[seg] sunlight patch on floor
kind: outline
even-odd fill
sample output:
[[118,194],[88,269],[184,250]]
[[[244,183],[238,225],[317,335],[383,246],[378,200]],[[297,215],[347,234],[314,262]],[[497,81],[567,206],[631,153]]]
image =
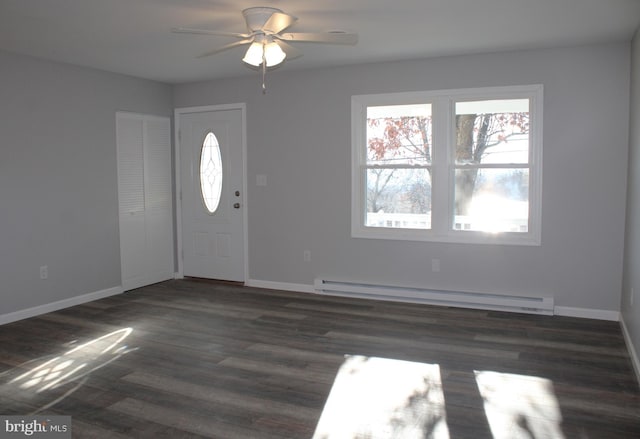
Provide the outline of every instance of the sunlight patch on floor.
[[550,380],[531,376],[501,373],[490,371],[474,371],[479,391],[484,401],[484,409],[494,439],[544,438],[549,439],[565,439],[561,428],[562,418],[560,407],[553,388],[553,384]]
[[449,439],[449,433],[446,421],[445,404],[439,365],[363,356],[347,356],[339,370],[312,439],[328,439],[365,438],[369,439],[394,438],[426,438]]
[[[65,398],[82,386],[89,374],[107,365],[129,352],[136,350],[127,347],[123,342],[131,333],[134,329],[127,327],[112,332],[79,345],[62,354],[35,359],[0,374],[0,394],[17,401],[33,403],[36,395],[43,394],[36,403],[40,406],[37,412],[52,406]],[[52,392],[50,396],[43,395]]]

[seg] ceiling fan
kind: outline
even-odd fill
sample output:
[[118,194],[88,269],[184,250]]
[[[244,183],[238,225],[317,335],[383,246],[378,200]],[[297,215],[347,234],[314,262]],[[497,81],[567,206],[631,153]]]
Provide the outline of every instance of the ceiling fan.
[[251,7],[242,11],[247,27],[247,33],[240,33],[188,28],[175,28],[171,31],[178,33],[197,34],[223,36],[238,38],[239,40],[222,46],[198,56],[198,58],[207,57],[238,46],[250,45],[242,60],[250,66],[262,67],[263,77],[267,68],[279,65],[286,59],[292,59],[302,56],[302,52],[290,43],[300,42],[347,45],[355,45],[358,40],[357,34],[340,31],[336,31],[313,33],[282,33],[296,22],[297,18],[276,8],[268,7]]

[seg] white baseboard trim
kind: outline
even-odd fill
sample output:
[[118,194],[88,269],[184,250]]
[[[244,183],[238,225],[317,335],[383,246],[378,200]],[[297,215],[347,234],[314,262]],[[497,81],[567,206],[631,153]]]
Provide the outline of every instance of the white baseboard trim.
[[620,312],[616,311],[592,309],[588,308],[579,308],[559,306],[554,306],[554,314],[560,316],[584,318],[611,321],[620,321]]
[[119,294],[123,293],[123,289],[120,285],[116,287],[110,288],[65,299],[9,313],[0,315],[0,325],[9,323],[32,317],[66,308],[88,302]]
[[632,363],[639,385],[640,383],[640,360],[632,342],[631,338],[624,320],[623,316],[621,316],[620,321],[621,326],[623,335]]
[[248,279],[250,280],[245,281],[245,285],[249,287],[288,291],[308,293],[315,293],[314,286],[312,285],[289,283],[276,282],[253,279]]

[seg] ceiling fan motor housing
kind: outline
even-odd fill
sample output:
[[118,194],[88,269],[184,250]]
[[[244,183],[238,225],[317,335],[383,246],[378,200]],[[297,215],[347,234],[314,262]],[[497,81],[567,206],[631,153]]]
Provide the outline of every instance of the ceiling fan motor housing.
[[279,9],[270,7],[252,7],[243,10],[242,12],[246,22],[248,29],[252,32],[257,32],[261,31],[268,19],[276,12],[280,13],[284,12]]

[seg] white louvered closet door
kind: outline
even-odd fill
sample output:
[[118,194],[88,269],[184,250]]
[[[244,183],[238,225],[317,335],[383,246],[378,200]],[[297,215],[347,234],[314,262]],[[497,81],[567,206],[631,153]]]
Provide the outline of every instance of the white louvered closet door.
[[170,124],[169,118],[118,112],[116,116],[120,244],[122,286],[125,291],[172,278],[174,274],[172,194]]

